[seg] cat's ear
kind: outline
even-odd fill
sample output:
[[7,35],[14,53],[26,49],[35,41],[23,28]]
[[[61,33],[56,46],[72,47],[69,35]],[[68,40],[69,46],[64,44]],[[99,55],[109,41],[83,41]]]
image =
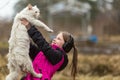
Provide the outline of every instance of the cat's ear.
[[37,5],[33,6],[36,8],[37,8]]
[[27,4],[29,5],[27,6],[29,10],[32,10],[32,5],[31,4]]

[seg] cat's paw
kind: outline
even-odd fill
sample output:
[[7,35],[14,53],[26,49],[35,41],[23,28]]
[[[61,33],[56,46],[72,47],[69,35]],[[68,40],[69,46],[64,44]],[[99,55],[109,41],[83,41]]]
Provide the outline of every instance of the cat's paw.
[[54,31],[51,29],[49,29],[48,32],[52,33]]
[[42,76],[42,74],[40,73],[38,74],[33,74],[34,77],[41,78]]
[[40,79],[42,76],[42,74],[38,74],[39,76]]

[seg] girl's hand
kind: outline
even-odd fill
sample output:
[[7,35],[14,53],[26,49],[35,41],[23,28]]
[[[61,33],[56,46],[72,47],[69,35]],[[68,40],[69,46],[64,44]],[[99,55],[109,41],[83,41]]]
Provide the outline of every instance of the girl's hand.
[[29,21],[24,18],[22,18],[21,21],[22,24],[26,26],[27,29],[30,29],[31,27],[31,25]]

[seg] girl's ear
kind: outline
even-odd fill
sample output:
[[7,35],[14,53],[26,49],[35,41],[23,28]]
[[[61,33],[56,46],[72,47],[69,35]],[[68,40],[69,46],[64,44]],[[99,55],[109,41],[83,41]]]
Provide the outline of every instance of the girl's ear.
[[29,5],[27,6],[29,10],[32,10],[32,5],[31,4],[27,4]]

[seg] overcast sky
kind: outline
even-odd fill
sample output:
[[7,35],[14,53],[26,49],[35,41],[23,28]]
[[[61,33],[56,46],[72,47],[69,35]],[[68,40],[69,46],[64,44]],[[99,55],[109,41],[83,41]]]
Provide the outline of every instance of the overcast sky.
[[14,9],[13,8],[16,2],[20,1],[18,0],[0,0],[0,18],[7,18],[12,16],[14,12]]

